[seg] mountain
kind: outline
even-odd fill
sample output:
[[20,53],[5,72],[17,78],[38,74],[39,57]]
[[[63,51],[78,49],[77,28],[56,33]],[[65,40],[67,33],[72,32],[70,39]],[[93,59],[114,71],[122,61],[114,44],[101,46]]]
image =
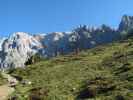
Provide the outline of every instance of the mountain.
[[80,26],[70,32],[56,32],[45,35],[45,36],[42,40],[42,44],[46,46],[46,48],[44,50],[44,56],[50,57],[57,56],[59,54],[67,54],[74,51],[74,50],[78,48],[79,50],[91,48],[101,44],[112,42],[112,41],[117,40],[121,37],[120,36],[119,32],[116,31],[118,30],[115,30],[105,25],[103,25],[99,28],[94,29],[93,27],[91,28],[85,25],[81,26]]
[[122,18],[121,22],[119,26],[119,31],[127,31],[133,29],[133,16],[130,16],[124,15]]
[[[128,34],[124,35],[123,34],[127,33],[127,30],[132,29],[133,23],[133,17],[124,15],[122,18],[121,22],[118,29],[117,30],[105,25],[100,25],[102,26],[97,28],[91,27],[89,27],[85,25],[81,25],[70,32],[56,32],[45,34],[30,35],[30,34],[22,32],[19,32],[15,33],[8,38],[3,40],[4,41],[0,41],[0,66],[1,69],[6,69],[14,67],[24,67],[27,60],[29,60],[33,55],[37,53],[41,55],[42,56],[50,58],[50,57],[54,57],[58,55],[62,55],[67,54],[71,52],[76,52],[82,50],[84,50],[95,47],[95,46],[104,44],[109,43],[114,41],[119,40],[124,36],[124,37]],[[124,30],[125,32],[125,33],[123,32]]]
[[1,46],[2,50],[0,52],[0,57],[1,61],[0,59],[1,62],[0,63],[1,69],[5,69],[9,67],[11,68],[14,67],[24,67],[24,63],[28,60],[28,58],[34,54],[40,49],[42,45],[40,44],[39,40],[38,40],[32,36],[27,34],[28,33],[19,32],[17,33],[15,33],[7,39],[4,40]]

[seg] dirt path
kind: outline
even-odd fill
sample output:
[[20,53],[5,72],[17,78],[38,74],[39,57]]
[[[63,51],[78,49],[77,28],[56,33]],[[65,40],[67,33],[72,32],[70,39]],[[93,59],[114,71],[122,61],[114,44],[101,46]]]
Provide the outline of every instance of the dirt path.
[[[14,88],[9,87],[9,83],[8,83],[7,84],[0,86],[0,100],[5,100],[7,96],[11,94],[14,90]],[[14,79],[14,78],[7,74],[6,73],[2,73],[3,77],[7,79],[8,81],[9,82],[10,80]]]
[[5,100],[7,96],[13,92],[15,90],[7,85],[9,84],[7,84],[5,85],[0,86],[0,100]]

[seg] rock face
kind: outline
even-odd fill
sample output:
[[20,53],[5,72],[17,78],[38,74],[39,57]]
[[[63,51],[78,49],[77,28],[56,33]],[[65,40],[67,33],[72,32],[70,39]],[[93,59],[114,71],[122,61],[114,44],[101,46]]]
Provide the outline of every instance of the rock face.
[[113,29],[105,25],[101,25],[99,28],[89,27],[85,25],[81,26],[81,25],[75,29],[71,32],[56,32],[47,34],[29,35],[28,33],[20,32],[15,33],[8,38],[2,39],[1,38],[0,45],[0,69],[5,69],[15,67],[23,67],[25,66],[25,62],[33,55],[36,53],[38,53],[43,56],[46,57],[52,57],[56,56],[60,54],[67,54],[75,50],[76,49],[80,50],[84,49],[88,49],[96,46],[99,45],[112,42],[112,41],[119,40],[121,37],[121,32],[123,31],[127,31],[127,30],[132,28],[133,26],[133,17],[129,16],[123,16],[122,20],[119,26],[118,30]]
[[2,45],[3,43],[6,39],[7,38],[0,38],[0,51],[2,51]]
[[127,31],[131,29],[133,29],[133,16],[130,16],[124,15],[122,18],[121,22],[119,26],[119,30],[122,31]]
[[71,32],[57,32],[48,34],[43,38],[42,43],[42,44],[46,46],[47,48],[44,49],[44,51],[43,55],[50,57],[55,56],[57,56],[59,54],[66,54],[70,52],[74,51],[74,49],[78,48],[79,50],[91,48],[97,45],[98,45],[111,42],[120,38],[120,33],[115,30],[114,30],[107,26],[103,25],[99,28],[94,29],[84,25],[85,26],[80,26],[75,29]]
[[28,35],[27,33],[19,32],[17,33],[15,33],[7,39],[5,39],[1,47],[3,49],[0,52],[0,65],[1,69],[5,69],[11,67],[9,68],[14,67],[24,67],[24,63],[26,62],[28,58],[37,52],[41,47],[41,45],[39,41],[32,36]]

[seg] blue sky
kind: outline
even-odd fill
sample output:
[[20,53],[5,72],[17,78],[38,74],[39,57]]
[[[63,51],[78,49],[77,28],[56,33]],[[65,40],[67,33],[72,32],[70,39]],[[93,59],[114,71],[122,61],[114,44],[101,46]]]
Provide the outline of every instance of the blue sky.
[[40,33],[45,32],[43,33],[58,31],[71,31],[72,29],[80,24],[84,24],[92,26],[98,26],[102,24],[106,24],[112,27],[117,27],[120,21],[121,17],[125,14],[129,15],[133,15],[133,0],[0,0],[0,36],[7,36],[12,33],[20,31],[32,33]]

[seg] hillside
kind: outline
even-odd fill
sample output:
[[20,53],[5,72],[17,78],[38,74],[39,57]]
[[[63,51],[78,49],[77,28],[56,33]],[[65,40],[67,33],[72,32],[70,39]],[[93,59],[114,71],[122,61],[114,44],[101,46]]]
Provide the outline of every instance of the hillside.
[[43,60],[32,65],[27,66],[25,69],[18,68],[14,70],[10,70],[9,72],[12,76],[16,76],[25,80],[29,81],[33,84],[28,85],[28,84],[23,85],[21,81],[18,85],[17,84],[16,90],[12,95],[12,97],[16,97],[17,99],[15,100],[28,100],[132,100],[133,96],[133,38],[130,38],[119,42],[115,42],[110,44],[99,46],[95,48],[89,50],[83,51],[76,55],[75,54],[71,54],[64,56],[60,56],[53,58],[49,60]]
[[1,73],[0,74],[0,86],[4,84],[5,82],[6,84],[6,79],[3,77]]

